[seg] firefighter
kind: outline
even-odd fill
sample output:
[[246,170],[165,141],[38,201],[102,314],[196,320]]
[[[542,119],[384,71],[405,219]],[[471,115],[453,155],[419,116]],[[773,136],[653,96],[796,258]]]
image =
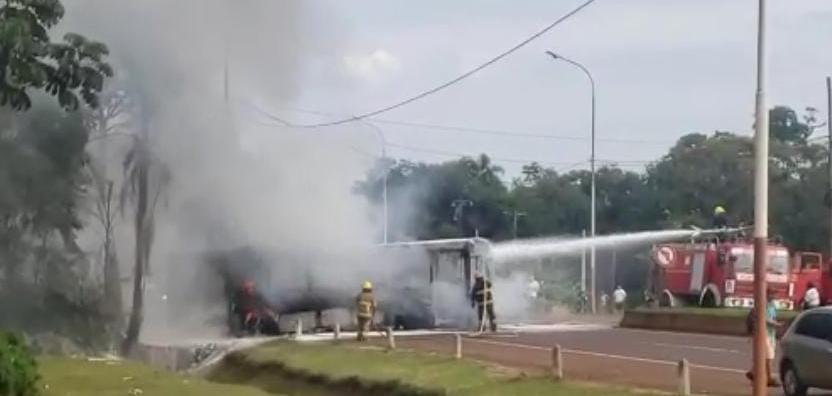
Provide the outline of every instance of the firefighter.
[[254,282],[250,280],[247,280],[242,283],[242,287],[235,296],[234,311],[237,315],[243,329],[247,334],[252,335],[259,332],[264,333],[277,333],[277,325],[276,314],[257,291]]
[[715,206],[712,222],[712,226],[716,229],[727,228],[728,224],[726,210],[721,206]]
[[494,311],[492,285],[490,281],[484,279],[483,274],[477,273],[475,277],[475,282],[471,291],[471,303],[472,307],[476,307],[480,328],[484,325],[484,317],[487,313],[492,333],[497,331],[496,317]]
[[373,284],[369,281],[365,281],[362,286],[362,289],[356,298],[356,309],[358,328],[357,340],[362,341],[366,340],[365,333],[369,332],[374,317],[376,312],[376,301],[373,292]]

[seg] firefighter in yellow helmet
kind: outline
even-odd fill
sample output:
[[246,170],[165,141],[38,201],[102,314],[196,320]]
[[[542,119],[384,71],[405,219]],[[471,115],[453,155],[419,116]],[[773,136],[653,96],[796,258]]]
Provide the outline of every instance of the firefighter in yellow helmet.
[[376,301],[373,292],[373,284],[369,281],[365,281],[362,286],[362,290],[358,295],[356,299],[356,307],[358,327],[358,333],[357,337],[358,341],[364,341],[366,338],[365,333],[369,332],[376,310]]
[[721,206],[716,206],[714,210],[713,219],[713,225],[712,223],[713,228],[727,228],[728,224],[727,219],[727,214],[725,209]]

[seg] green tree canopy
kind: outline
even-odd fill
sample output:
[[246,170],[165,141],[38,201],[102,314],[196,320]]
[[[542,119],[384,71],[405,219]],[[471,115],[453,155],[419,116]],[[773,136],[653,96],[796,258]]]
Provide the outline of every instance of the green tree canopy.
[[57,98],[61,107],[70,110],[78,109],[81,100],[91,107],[98,107],[98,93],[102,90],[105,78],[113,75],[112,68],[103,60],[108,54],[108,48],[102,43],[89,40],[79,34],[67,33],[61,42],[52,42],[47,31],[58,24],[64,15],[64,8],[58,0],[6,0],[0,8],[0,106],[9,106],[16,110],[26,110],[32,106],[30,90],[41,90]]

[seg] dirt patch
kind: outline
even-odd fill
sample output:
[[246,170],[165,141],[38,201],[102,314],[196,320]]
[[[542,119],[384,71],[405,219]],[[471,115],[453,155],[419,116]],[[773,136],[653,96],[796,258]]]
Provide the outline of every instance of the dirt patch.
[[300,394],[314,396],[443,396],[447,394],[442,390],[432,390],[419,388],[396,380],[384,381],[370,380],[358,377],[336,378],[306,370],[289,367],[280,362],[256,362],[239,353],[232,353],[227,356],[220,365],[213,370],[207,377],[211,381],[222,383],[242,384],[257,387],[271,393],[290,394]]

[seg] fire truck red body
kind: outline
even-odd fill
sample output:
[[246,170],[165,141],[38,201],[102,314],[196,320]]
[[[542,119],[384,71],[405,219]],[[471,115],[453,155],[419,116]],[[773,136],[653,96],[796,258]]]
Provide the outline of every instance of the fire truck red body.
[[[683,243],[668,243],[654,246],[652,264],[648,281],[648,289],[661,306],[697,305],[709,307],[723,307],[749,308],[753,306],[753,243],[744,239],[721,242],[714,239],[710,241]],[[803,252],[790,253],[785,246],[769,242],[767,276],[768,288],[774,292],[775,303],[779,309],[799,309],[808,286],[811,282],[821,291],[825,302],[832,303],[832,263],[824,262],[820,254]]]

